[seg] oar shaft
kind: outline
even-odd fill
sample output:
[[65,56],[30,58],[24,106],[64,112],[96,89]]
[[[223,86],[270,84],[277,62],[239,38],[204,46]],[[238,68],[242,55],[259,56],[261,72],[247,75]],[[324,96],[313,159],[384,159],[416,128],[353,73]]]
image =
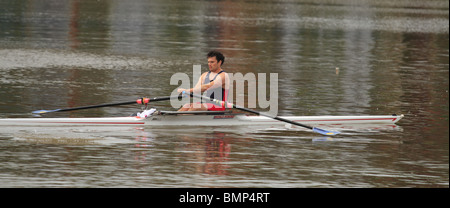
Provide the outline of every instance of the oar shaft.
[[63,109],[49,110],[43,110],[33,111],[32,113],[40,114],[44,113],[53,112],[57,112],[70,111],[88,109],[95,108],[108,107],[133,104],[139,103],[137,104],[145,104],[150,102],[163,101],[173,99],[177,99],[182,98],[181,94],[180,96],[170,96],[164,97],[146,98],[142,98],[134,101],[115,103],[102,104],[98,105],[86,106],[70,108]]
[[258,115],[264,116],[277,120],[295,125],[310,129],[314,131],[315,132],[326,135],[332,135],[339,134],[339,132],[335,131],[329,131],[322,129],[317,128],[306,125],[290,120],[282,118],[277,116],[273,116],[260,112],[250,109],[243,107],[230,103],[224,101],[220,101],[209,97],[193,94],[195,93],[192,93],[188,94],[192,97],[195,97],[207,100],[209,100],[223,106],[230,106],[233,108],[252,113]]
[[125,105],[134,104],[137,102],[135,101],[132,101],[128,102],[117,103],[103,104],[99,105],[85,106],[72,108],[62,109],[58,110],[58,112],[69,111],[79,110],[95,108],[107,107],[116,106]]
[[272,116],[267,114],[243,107],[230,103],[222,101],[219,101],[215,99],[209,97],[198,95],[191,93],[190,96],[191,96],[204,99],[209,100],[218,104],[229,106],[233,106],[231,107],[237,109],[244,111],[258,115],[265,116],[270,118],[288,123],[295,125],[301,126],[309,129],[313,129],[313,127],[309,126],[290,120],[286,119],[276,116]]
[[293,121],[279,117],[275,116],[276,117],[271,117],[271,118],[281,121],[295,125],[310,129],[314,129],[314,127],[309,126]]

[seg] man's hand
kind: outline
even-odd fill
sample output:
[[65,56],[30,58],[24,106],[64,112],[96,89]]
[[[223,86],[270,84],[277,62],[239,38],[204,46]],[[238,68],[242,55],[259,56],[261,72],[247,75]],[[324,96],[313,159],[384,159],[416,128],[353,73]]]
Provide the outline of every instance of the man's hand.
[[182,88],[178,88],[177,91],[179,93],[183,93],[181,92],[186,91],[186,89]]

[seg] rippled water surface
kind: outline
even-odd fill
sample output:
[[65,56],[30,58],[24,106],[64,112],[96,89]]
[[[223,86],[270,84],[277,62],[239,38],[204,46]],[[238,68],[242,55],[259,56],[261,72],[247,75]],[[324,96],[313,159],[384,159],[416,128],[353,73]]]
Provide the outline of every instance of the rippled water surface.
[[[353,126],[329,127],[343,132],[336,137],[322,137],[300,128],[196,127],[163,128],[137,127],[0,127],[0,187],[449,187],[449,2],[441,0],[425,1],[327,1],[281,1],[115,1],[7,0],[0,2],[0,118],[31,117],[32,110],[65,108],[128,101],[144,96],[167,96],[179,85],[170,85],[170,77],[178,71],[192,76],[193,64],[202,64],[203,71],[207,70],[205,55],[211,49],[221,50],[227,57],[223,69],[232,73],[278,73],[279,83],[278,115],[360,115],[405,114],[404,118],[395,126]],[[75,117],[128,116],[141,108],[132,106],[93,109],[49,114],[44,117]],[[172,109],[168,101],[155,104],[158,109]]]

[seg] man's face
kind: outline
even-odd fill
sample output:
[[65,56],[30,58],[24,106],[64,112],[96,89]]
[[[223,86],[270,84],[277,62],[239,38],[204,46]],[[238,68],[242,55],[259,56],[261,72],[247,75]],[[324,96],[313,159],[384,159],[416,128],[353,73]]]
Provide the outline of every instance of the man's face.
[[220,67],[220,62],[217,61],[216,57],[208,57],[208,66],[210,71],[216,72]]

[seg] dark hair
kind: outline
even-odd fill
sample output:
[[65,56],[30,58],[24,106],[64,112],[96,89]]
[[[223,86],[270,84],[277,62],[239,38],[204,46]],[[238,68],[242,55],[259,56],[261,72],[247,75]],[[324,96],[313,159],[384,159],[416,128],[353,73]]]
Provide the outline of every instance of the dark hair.
[[222,61],[221,64],[222,66],[225,60],[225,59],[224,55],[220,52],[216,51],[210,51],[207,55],[208,58],[212,57],[216,57],[216,58],[218,62],[221,61]]

